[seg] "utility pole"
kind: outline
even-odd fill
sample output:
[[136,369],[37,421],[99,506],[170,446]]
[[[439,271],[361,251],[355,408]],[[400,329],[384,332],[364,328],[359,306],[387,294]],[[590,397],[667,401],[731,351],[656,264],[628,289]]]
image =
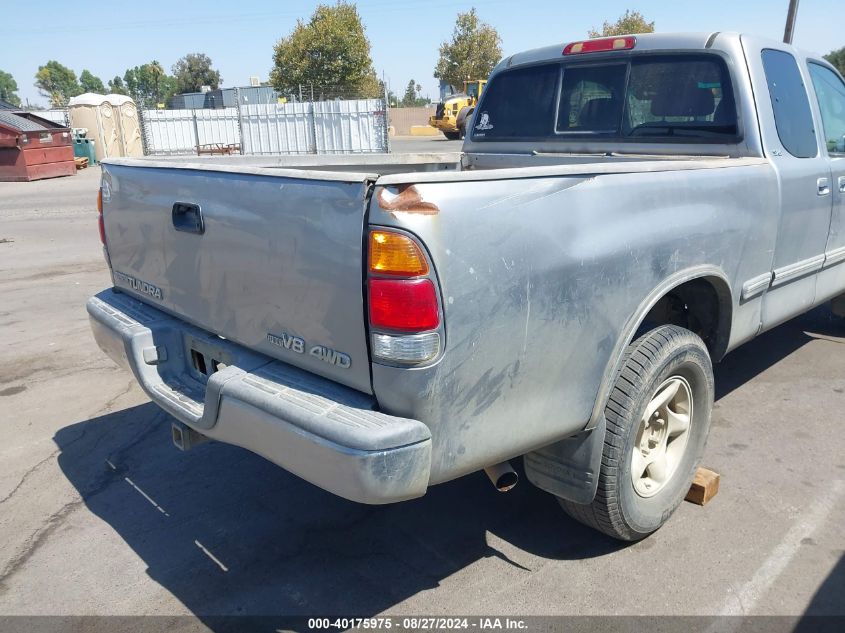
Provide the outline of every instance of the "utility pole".
[[788,44],[792,44],[796,18],[798,8],[799,0],[790,0],[788,10],[785,28],[783,41]]

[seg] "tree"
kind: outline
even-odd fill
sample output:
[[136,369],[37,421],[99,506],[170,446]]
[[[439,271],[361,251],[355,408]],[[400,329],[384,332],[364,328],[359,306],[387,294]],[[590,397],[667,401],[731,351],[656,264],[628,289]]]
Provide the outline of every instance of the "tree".
[[74,71],[54,60],[49,60],[46,65],[39,67],[35,77],[35,85],[44,96],[49,97],[52,107],[64,107],[69,99],[82,93],[82,89]]
[[83,91],[101,94],[105,94],[105,87],[101,79],[95,76],[89,71],[84,68],[79,77],[79,82]]
[[166,102],[171,96],[177,92],[177,79],[166,74],[161,64],[154,60],[148,63],[127,70],[124,74],[125,90],[139,106],[146,108],[154,108],[160,103]]
[[418,94],[422,87],[411,78],[404,94],[401,104],[406,107],[413,107],[419,105],[420,100]]
[[19,97],[16,93],[19,87],[11,74],[0,70],[0,99],[1,99],[15,106],[20,106],[21,102]]
[[[166,75],[162,65],[156,60],[151,61],[147,66],[146,70],[153,88],[153,95],[157,104],[160,102],[161,92]],[[218,77],[218,84],[219,82],[219,75]]]
[[110,93],[127,95],[128,91],[124,83],[123,79],[119,76],[115,76],[114,78],[108,81],[108,88]]
[[839,70],[840,74],[845,75],[845,47],[835,50],[824,56],[824,58]]
[[299,19],[292,33],[278,41],[274,48],[273,65],[270,75],[270,82],[280,93],[298,95],[300,86],[310,94],[312,86],[316,98],[355,97],[378,97],[383,95],[383,89],[374,70],[370,54],[370,43],[366,36],[364,27],[355,5],[341,0],[334,6],[319,4],[307,24]]
[[654,32],[654,22],[648,22],[639,11],[626,10],[624,14],[618,19],[614,23],[604,22],[601,31],[592,28],[588,33],[590,38],[605,37],[620,35],[647,33]]
[[177,93],[194,92],[199,92],[203,86],[209,86],[213,89],[217,89],[222,82],[221,74],[212,68],[212,60],[206,55],[202,53],[192,53],[180,58],[171,68],[175,78],[175,85]]
[[488,24],[480,22],[475,7],[468,12],[458,14],[453,32],[451,41],[441,43],[439,51],[440,56],[434,71],[434,76],[456,88],[462,86],[466,79],[482,79],[486,78],[502,56],[501,39],[496,29]]

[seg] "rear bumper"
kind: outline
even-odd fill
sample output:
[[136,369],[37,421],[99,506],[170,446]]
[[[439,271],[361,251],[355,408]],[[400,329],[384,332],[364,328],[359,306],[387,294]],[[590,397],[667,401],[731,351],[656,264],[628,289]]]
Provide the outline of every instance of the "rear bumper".
[[[87,307],[93,333],[99,347],[118,363],[132,372],[150,398],[174,417],[205,436],[251,450],[317,486],[345,498],[362,503],[384,504],[422,496],[428,487],[431,462],[431,433],[421,421],[391,416],[374,410],[376,403],[372,397],[223,340],[114,290],[106,290],[88,300]],[[205,378],[191,364],[191,348],[203,350],[225,360],[225,367]]]

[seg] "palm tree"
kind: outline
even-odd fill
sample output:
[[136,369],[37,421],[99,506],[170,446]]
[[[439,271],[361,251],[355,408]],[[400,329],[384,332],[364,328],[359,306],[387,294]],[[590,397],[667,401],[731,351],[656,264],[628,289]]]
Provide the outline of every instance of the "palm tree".
[[160,101],[160,79],[166,74],[162,66],[157,60],[153,60],[149,65],[149,70],[154,79],[155,85],[155,101],[154,108]]

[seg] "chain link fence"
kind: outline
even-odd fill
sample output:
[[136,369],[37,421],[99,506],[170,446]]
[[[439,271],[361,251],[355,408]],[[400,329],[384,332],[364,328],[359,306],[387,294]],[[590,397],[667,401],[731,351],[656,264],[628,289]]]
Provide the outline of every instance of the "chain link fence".
[[344,154],[389,152],[388,107],[386,98],[361,98],[353,93],[336,89],[303,86],[300,92],[308,101],[297,100],[297,95],[285,103],[246,103],[236,91],[235,107],[176,110],[139,110],[145,155],[231,154],[260,155],[285,154]]

